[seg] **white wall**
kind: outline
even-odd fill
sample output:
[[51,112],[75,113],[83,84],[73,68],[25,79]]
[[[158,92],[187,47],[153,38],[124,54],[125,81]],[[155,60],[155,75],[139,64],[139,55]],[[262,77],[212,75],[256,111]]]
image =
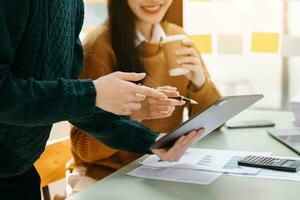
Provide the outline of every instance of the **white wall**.
[[[295,58],[290,58],[290,64],[289,62],[290,68],[290,88],[289,93],[291,98],[295,96],[300,93],[300,58],[298,57],[293,57]],[[289,11],[289,16],[290,20],[289,27],[290,35],[296,36],[300,36],[300,1],[292,1],[290,2]]]
[[[281,109],[282,71],[282,58],[279,51],[277,54],[259,54],[250,52],[251,40],[251,36],[252,32],[267,32],[282,33],[283,25],[283,7],[282,0],[214,0],[210,2],[189,0],[184,0],[184,28],[190,34],[212,34],[213,40],[213,53],[203,55],[212,76],[224,95],[240,94],[245,93],[263,93],[266,97],[255,106],[260,108],[277,109]],[[217,48],[217,34],[241,34],[244,38],[244,50],[243,54],[237,55],[221,55],[216,52]],[[300,92],[300,62],[299,58],[290,58],[290,69],[289,86],[290,97]],[[300,35],[300,1],[291,1],[290,6],[290,22],[289,26],[291,34],[298,36]],[[237,83],[233,87],[232,83]]]

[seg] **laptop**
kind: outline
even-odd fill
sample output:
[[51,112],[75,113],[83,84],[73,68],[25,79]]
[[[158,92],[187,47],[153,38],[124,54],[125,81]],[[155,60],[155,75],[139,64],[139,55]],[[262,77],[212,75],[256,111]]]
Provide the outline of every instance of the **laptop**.
[[269,135],[270,135],[286,146],[300,155],[300,128],[298,129],[293,129],[279,130],[273,129],[275,130],[270,130],[268,131]]

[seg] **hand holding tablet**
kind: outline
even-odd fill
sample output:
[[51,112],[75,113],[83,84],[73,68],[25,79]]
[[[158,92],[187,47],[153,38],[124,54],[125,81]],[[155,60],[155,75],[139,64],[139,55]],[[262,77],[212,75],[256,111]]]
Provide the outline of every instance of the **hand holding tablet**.
[[[152,152],[158,156],[162,161],[175,162],[179,161],[179,160],[189,147],[200,138],[203,133],[204,135],[204,129],[200,129],[197,131],[193,131],[188,134],[185,136],[181,136],[175,143],[171,148],[167,149],[163,148],[159,149],[153,149]],[[167,134],[160,134],[160,136],[156,139],[158,140],[166,135]]]
[[239,96],[231,96],[225,97],[214,103],[210,107],[203,111],[197,114],[176,128],[168,134],[156,141],[150,148],[152,149],[166,149],[174,147],[173,145],[178,143],[176,141],[181,137],[194,130],[197,130],[203,127],[205,130],[198,139],[200,139],[207,135],[219,127],[233,117],[261,99],[263,98],[263,95],[241,95]]

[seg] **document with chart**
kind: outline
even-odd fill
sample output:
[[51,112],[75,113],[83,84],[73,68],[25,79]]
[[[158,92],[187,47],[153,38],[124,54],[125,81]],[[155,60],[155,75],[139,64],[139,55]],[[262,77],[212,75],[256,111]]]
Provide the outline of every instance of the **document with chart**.
[[250,155],[266,156],[270,156],[272,154],[269,152],[258,152],[236,151],[218,150],[190,148],[186,152],[181,159],[177,162],[172,163],[168,162],[161,161],[156,155],[152,155],[140,163],[144,166],[164,168],[174,168],[187,169],[202,170],[218,172],[226,173],[241,174],[254,174],[252,175],[258,174],[261,169],[257,168],[243,167],[237,165],[237,161],[245,156]]

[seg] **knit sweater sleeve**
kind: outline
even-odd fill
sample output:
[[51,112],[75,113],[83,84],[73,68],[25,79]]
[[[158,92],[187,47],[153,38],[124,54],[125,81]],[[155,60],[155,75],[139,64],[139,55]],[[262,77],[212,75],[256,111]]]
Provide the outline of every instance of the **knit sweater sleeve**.
[[111,147],[115,149],[118,149],[136,153],[146,153],[150,154],[151,152],[149,149],[150,145],[153,144],[158,136],[158,133],[154,132],[138,123],[134,121],[130,120],[126,117],[118,116],[108,112],[98,109],[94,115],[88,118],[83,118],[71,121],[69,121],[79,129],[89,134],[98,140]]
[[[18,21],[11,19],[15,16],[7,16],[4,10],[4,6],[0,4],[0,25],[1,29],[0,34],[0,115],[0,123],[18,126],[40,126],[53,124],[54,122],[86,116],[87,117],[93,114],[95,110],[95,102],[96,92],[93,84],[91,80],[70,80],[61,78],[61,79],[50,81],[35,80],[34,78],[24,78],[16,77],[13,73],[13,67],[16,68],[15,64],[12,65],[14,59],[15,37],[19,37],[15,31],[9,28],[8,23],[19,23],[26,24],[28,19],[25,13],[23,17],[18,17]],[[36,66],[32,66],[33,70]]]

